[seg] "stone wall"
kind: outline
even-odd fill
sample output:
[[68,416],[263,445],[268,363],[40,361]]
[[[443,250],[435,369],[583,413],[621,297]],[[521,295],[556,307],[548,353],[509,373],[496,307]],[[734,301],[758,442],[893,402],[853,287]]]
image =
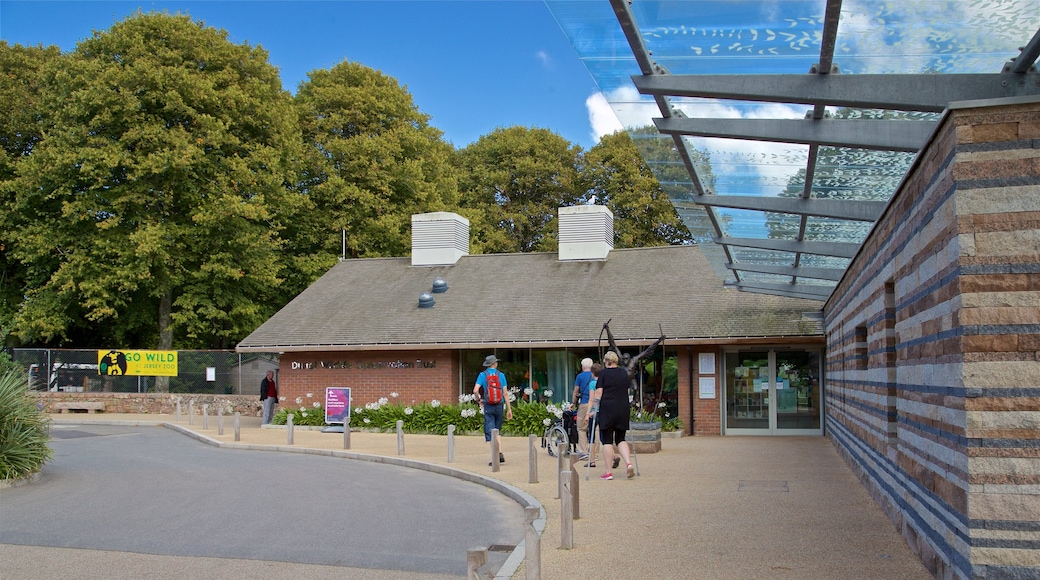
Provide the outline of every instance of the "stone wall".
[[827,433],[936,578],[1009,578],[1040,577],[1040,456],[1037,452],[1040,426],[1040,103],[1013,99],[951,109],[825,307],[828,394]]
[[237,412],[244,416],[260,416],[262,411],[258,395],[168,394],[148,393],[144,394],[130,393],[105,393],[101,392],[79,393],[32,392],[47,414],[59,412],[55,405],[59,403],[90,402],[104,402],[104,413],[155,414],[176,414],[177,400],[180,398],[182,413],[187,414],[189,401],[194,400],[196,413],[200,413],[203,404],[209,405],[214,416],[218,406],[223,406],[225,413],[229,415]]

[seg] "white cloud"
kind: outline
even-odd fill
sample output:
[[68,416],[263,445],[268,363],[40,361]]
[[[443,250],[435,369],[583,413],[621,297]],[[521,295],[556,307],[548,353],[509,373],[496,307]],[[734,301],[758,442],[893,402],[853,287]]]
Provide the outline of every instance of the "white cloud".
[[596,92],[588,97],[585,103],[591,128],[591,135],[594,141],[598,142],[603,136],[614,133],[624,128],[612,109],[610,104],[601,92]]
[[552,63],[550,55],[544,51],[537,51],[535,54],[536,59],[540,61],[543,66],[550,66]]

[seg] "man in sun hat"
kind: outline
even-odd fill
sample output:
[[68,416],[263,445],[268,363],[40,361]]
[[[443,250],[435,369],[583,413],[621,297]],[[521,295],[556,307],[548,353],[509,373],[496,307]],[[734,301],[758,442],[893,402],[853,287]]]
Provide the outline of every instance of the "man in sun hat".
[[[504,374],[497,370],[499,359],[493,354],[487,356],[483,363],[485,370],[478,374],[473,392],[484,412],[484,421],[485,441],[491,442],[492,430],[497,429],[501,432],[503,421],[503,409],[505,413],[505,419],[512,420],[512,413],[506,378]],[[504,455],[500,451],[499,462],[505,462]],[[496,396],[501,399],[496,403],[490,403]],[[501,449],[501,439],[497,441],[499,449]],[[497,390],[499,394],[491,392]]]

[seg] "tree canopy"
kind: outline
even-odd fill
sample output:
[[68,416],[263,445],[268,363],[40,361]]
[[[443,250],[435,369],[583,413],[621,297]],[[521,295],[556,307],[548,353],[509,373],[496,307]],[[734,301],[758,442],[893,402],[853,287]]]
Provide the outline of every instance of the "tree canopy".
[[53,118],[44,136],[20,166],[9,234],[14,241],[10,253],[29,267],[50,273],[45,281],[27,291],[18,311],[16,330],[22,339],[49,342],[144,344],[172,348],[174,331],[185,346],[225,346],[265,320],[278,282],[279,225],[271,208],[296,204],[285,185],[291,181],[300,138],[288,95],[281,88],[278,72],[262,49],[230,43],[225,33],[182,16],[138,13],[80,43],[75,51],[45,72],[44,105]]
[[484,253],[547,251],[555,250],[554,218],[559,207],[576,204],[581,197],[578,175],[580,148],[547,129],[515,126],[496,130],[458,152],[459,182],[463,207],[468,210],[470,222],[474,248]]
[[408,256],[412,214],[450,210],[471,219],[471,253],[556,251],[558,208],[597,200],[615,212],[616,247],[690,243],[690,237],[655,178],[626,134],[610,135],[586,152],[549,129],[514,126],[497,129],[460,150],[453,149],[396,79],[350,60],[325,70],[312,71],[294,96],[285,91],[263,48],[230,42],[227,33],[181,15],[139,12],[91,36],[65,55],[53,48],[0,45],[0,299],[0,330],[10,330],[10,343],[68,347],[175,348],[226,348],[234,345],[335,264],[342,250],[348,258]]
[[409,254],[411,215],[454,208],[458,201],[454,170],[450,164],[451,146],[443,140],[441,131],[429,125],[429,117],[416,107],[410,94],[391,77],[357,63],[345,61],[330,69],[310,72],[308,80],[301,84],[294,100],[306,149],[298,185],[308,204],[287,233],[287,253],[293,256],[298,292],[334,263],[342,250],[341,241],[345,239],[345,255],[350,258],[404,256]]

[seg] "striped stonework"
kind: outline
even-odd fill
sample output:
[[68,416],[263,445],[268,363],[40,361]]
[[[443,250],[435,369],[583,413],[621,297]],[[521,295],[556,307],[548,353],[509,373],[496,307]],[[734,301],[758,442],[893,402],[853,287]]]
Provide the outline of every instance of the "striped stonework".
[[827,431],[832,439],[929,569],[939,578],[1040,578],[1040,102],[1011,99],[951,107],[825,308],[828,393]]

